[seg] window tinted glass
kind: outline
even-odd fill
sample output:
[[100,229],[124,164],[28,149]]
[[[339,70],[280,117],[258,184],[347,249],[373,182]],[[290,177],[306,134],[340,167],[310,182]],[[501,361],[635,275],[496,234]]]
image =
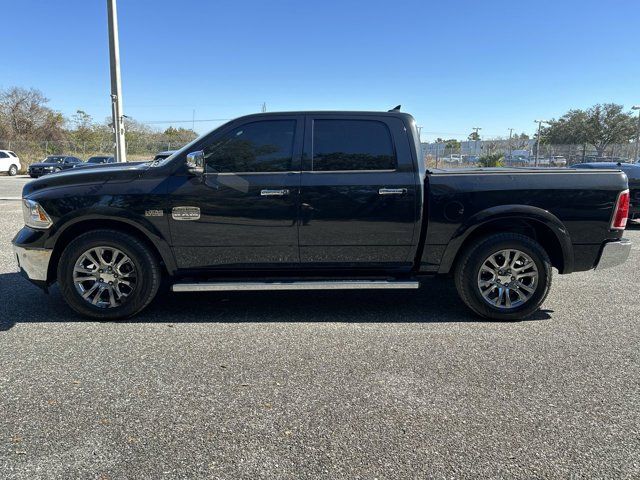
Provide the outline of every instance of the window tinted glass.
[[315,120],[313,130],[313,171],[350,170],[383,170],[396,168],[396,160],[390,133],[386,125],[382,122],[365,120]]
[[9,158],[9,155],[3,152],[0,152],[0,158]]
[[237,128],[204,149],[207,168],[207,172],[275,172],[291,170],[293,146],[296,120],[274,120],[250,123]]

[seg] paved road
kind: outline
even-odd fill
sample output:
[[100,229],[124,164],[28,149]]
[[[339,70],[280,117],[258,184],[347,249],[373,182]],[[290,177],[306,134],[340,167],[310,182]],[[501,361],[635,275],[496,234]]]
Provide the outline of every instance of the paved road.
[[9,199],[19,199],[21,196],[22,188],[31,178],[27,175],[20,175],[13,177],[5,175],[0,175],[0,200]]
[[[85,321],[69,311],[55,288],[48,297],[19,277],[7,244],[22,221],[18,202],[0,202],[0,478],[271,478],[476,478],[480,477],[633,478],[640,477],[640,305],[638,301],[640,249],[634,248],[631,262],[616,270],[558,276],[544,310],[526,322],[494,323],[477,320],[461,306],[450,283],[430,281],[418,292],[273,293],[195,294],[167,295],[134,320],[114,324]],[[640,246],[640,230],[628,233]]]

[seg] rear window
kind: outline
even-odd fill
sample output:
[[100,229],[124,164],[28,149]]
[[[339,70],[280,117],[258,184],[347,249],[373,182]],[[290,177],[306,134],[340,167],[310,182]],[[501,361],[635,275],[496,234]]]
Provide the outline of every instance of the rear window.
[[396,157],[390,132],[387,126],[382,122],[370,120],[314,120],[313,125],[313,152],[312,171],[360,170],[386,170],[395,169],[397,164]]

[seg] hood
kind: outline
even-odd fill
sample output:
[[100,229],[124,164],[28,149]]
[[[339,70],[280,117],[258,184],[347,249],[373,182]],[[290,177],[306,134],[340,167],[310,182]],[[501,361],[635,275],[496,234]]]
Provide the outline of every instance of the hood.
[[28,167],[55,167],[59,165],[55,163],[53,163],[39,162],[37,163],[33,163]]
[[23,188],[22,196],[25,197],[35,192],[45,189],[77,185],[86,185],[100,183],[105,183],[111,181],[130,181],[140,177],[143,172],[150,168],[148,162],[129,162],[127,163],[116,163],[100,165],[90,168],[74,168],[55,173],[49,174],[27,183]]

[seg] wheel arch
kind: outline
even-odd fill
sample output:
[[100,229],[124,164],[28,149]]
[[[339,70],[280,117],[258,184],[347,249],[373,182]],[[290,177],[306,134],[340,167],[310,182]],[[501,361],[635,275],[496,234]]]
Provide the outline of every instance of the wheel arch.
[[554,267],[558,269],[559,273],[572,273],[574,261],[573,250],[569,234],[560,220],[550,212],[537,207],[522,205],[506,205],[481,211],[471,217],[459,227],[450,241],[443,255],[438,272],[444,274],[451,272],[455,266],[456,262],[467,247],[480,238],[496,233],[519,233],[527,236],[537,241],[545,249]]
[[58,262],[66,246],[74,238],[81,234],[94,230],[104,230],[102,229],[114,230],[132,235],[142,241],[150,250],[160,263],[161,268],[164,273],[171,275],[176,271],[176,265],[170,247],[164,240],[151,234],[142,227],[135,223],[120,219],[91,218],[93,219],[83,219],[68,225],[56,235],[55,242],[47,273],[47,284],[54,284],[57,274]]

